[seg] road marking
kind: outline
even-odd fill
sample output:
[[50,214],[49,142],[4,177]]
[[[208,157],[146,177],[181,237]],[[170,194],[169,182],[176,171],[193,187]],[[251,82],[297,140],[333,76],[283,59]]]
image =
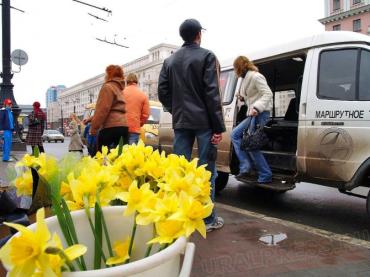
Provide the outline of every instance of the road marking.
[[289,221],[271,217],[259,213],[253,212],[228,205],[219,203],[216,203],[216,207],[224,209],[233,212],[257,218],[271,222],[283,225],[287,227],[291,227],[300,230],[315,234],[326,238],[348,243],[357,246],[364,247],[370,249],[370,241],[354,238],[347,235],[343,235],[335,233],[321,229],[305,225]]

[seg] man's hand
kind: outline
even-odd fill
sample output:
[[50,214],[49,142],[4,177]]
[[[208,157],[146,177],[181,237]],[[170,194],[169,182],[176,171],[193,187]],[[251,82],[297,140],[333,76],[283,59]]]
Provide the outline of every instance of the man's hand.
[[216,133],[212,135],[211,142],[212,144],[217,145],[221,142],[222,138],[222,133],[216,134],[218,133]]

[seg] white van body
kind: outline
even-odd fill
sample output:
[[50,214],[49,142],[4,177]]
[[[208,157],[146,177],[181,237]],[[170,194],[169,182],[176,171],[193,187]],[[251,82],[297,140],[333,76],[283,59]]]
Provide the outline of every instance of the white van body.
[[[369,186],[370,168],[370,37],[353,32],[337,31],[323,33],[254,53],[246,54],[255,64],[266,78],[274,94],[274,107],[271,113],[271,121],[265,128],[271,142],[263,152],[275,175],[293,182],[304,181],[337,187],[342,193],[359,186]],[[222,65],[221,83],[224,117],[227,130],[220,145],[217,162],[219,174],[227,184],[226,174],[238,174],[238,162],[233,152],[229,133],[245,116],[240,111],[236,96],[242,79],[237,79],[233,71],[234,57]],[[163,112],[160,121],[160,147],[171,153],[173,136],[171,114]],[[219,182],[219,191],[226,185]]]

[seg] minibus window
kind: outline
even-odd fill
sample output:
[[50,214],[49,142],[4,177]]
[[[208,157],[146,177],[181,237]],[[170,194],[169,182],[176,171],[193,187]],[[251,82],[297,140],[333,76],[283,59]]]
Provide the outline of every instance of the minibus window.
[[152,107],[150,109],[150,115],[146,123],[147,124],[157,124],[159,123],[160,115],[160,108],[156,108]]
[[235,87],[237,82],[237,79],[235,74],[233,70],[227,70],[229,71],[225,71],[221,72],[220,77],[220,87],[223,105],[228,104],[232,102],[234,94]]
[[275,117],[285,117],[286,114],[289,107],[289,105],[291,105],[295,102],[291,102],[293,101],[291,100],[295,98],[295,91],[293,90],[287,90],[285,91],[276,91],[274,92],[275,112]]
[[368,101],[370,100],[370,52],[362,49],[361,54],[359,82],[359,100],[363,100]]
[[341,100],[356,100],[356,74],[358,49],[345,49],[343,50],[325,51],[321,53],[320,58],[318,86],[318,98]]

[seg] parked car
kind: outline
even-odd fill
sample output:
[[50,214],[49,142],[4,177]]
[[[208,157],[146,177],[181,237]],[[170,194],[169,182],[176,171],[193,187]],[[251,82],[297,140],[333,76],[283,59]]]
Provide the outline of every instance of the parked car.
[[45,141],[49,142],[54,141],[56,142],[61,141],[62,143],[64,142],[64,138],[63,134],[56,130],[52,130],[48,129],[50,130],[45,130],[43,135],[42,136],[43,141],[45,142]]

